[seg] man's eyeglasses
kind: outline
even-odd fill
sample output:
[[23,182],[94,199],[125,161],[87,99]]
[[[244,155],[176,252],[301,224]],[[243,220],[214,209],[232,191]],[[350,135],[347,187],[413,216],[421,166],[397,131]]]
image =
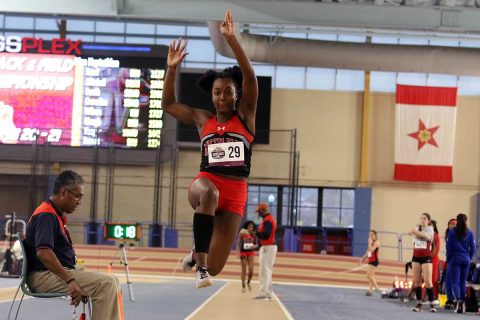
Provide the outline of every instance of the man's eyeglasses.
[[74,197],[76,201],[80,201],[82,199],[83,195],[80,195],[67,188],[64,189],[71,193]]

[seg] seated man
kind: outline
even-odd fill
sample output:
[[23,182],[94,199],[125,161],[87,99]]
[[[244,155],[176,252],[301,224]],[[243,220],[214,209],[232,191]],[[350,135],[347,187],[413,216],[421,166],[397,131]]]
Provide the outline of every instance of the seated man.
[[118,279],[111,275],[75,270],[76,258],[71,239],[66,225],[67,219],[66,214],[73,213],[79,204],[84,193],[84,179],[74,171],[64,170],[56,179],[52,196],[37,208],[29,220],[26,231],[25,248],[28,259],[28,270],[27,283],[34,292],[68,292],[72,300],[72,305],[78,305],[83,297],[91,297],[93,305],[92,319],[116,320],[120,319],[119,299],[121,299],[121,293]]

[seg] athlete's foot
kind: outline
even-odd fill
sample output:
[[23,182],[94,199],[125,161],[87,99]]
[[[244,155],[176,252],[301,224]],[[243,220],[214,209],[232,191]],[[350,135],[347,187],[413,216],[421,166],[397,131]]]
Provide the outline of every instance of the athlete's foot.
[[251,291],[252,291],[252,289],[250,283],[247,283],[248,290]]
[[436,309],[434,304],[432,304],[434,303],[430,304],[430,308],[429,311],[433,313],[436,313],[437,311],[437,309]]
[[444,306],[444,309],[449,310],[453,310],[455,307],[455,302],[451,300],[450,300],[446,301],[446,302]]
[[412,311],[417,312],[421,312],[422,308],[422,303],[417,303],[417,304],[413,309],[412,307]]
[[197,288],[203,288],[211,286],[213,283],[207,270],[206,267],[202,266],[203,267],[198,267],[196,273],[196,284]]
[[246,291],[246,289],[244,285],[242,288],[242,293],[245,293]]
[[188,255],[184,257],[182,264],[182,268],[184,272],[191,272],[193,268],[194,268],[196,263],[193,256],[193,249]]
[[371,291],[367,291],[365,295],[368,296],[372,296],[372,292]]

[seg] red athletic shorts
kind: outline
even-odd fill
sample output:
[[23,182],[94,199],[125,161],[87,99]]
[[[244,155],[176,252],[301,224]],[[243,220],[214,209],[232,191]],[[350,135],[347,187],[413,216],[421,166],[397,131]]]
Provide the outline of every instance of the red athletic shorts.
[[255,251],[247,251],[245,252],[240,252],[240,257],[243,258],[241,257],[255,256]]
[[219,192],[219,199],[218,206],[216,212],[225,211],[233,212],[243,217],[245,209],[247,198],[247,184],[246,179],[240,180],[231,179],[217,175],[207,172],[199,172],[195,178],[192,183],[199,178],[206,178],[215,185]]

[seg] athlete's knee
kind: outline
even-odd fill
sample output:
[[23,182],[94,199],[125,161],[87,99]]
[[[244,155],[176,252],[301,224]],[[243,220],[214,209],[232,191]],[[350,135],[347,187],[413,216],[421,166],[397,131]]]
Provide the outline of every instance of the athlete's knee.
[[219,191],[215,188],[204,188],[201,193],[201,200],[199,201],[206,203],[218,203],[219,195]]
[[221,266],[215,266],[217,265],[210,266],[209,264],[208,269],[208,271],[211,276],[215,276],[219,274],[222,271],[223,267]]

